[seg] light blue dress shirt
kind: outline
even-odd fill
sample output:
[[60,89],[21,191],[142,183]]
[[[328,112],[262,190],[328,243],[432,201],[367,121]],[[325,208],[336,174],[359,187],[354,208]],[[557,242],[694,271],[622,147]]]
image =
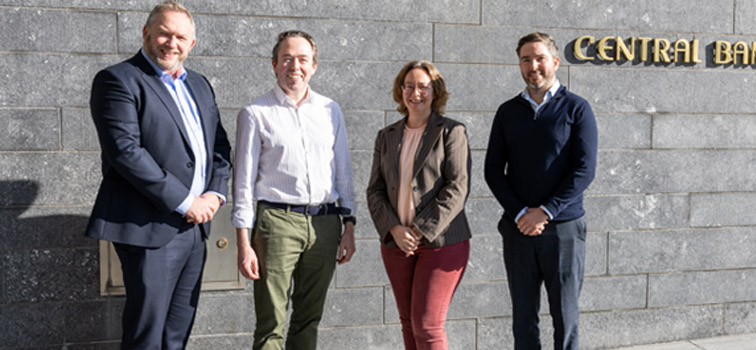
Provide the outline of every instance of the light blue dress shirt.
[[551,99],[561,86],[560,82],[556,79],[551,88],[547,92],[544,97],[543,101],[539,104],[537,103],[531,98],[527,89],[524,90],[521,94],[522,97],[531,104],[536,114],[537,114],[540,109]]
[[[200,119],[196,104],[185,82],[187,72],[181,67],[182,73],[178,78],[174,80],[171,75],[165,72],[148,57],[142,48],[141,53],[154,69],[157,73],[161,75],[161,80],[173,99],[180,112],[184,125],[189,137],[190,145],[192,149],[194,157],[194,174],[189,193],[185,199],[175,210],[184,216],[193,202],[194,197],[202,195],[206,183],[207,153],[201,119]],[[215,192],[210,192],[217,195],[225,204],[225,197]]]

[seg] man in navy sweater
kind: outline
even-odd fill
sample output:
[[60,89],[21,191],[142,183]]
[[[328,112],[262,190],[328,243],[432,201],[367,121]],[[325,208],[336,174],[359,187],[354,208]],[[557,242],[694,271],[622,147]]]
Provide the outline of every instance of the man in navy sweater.
[[555,42],[547,33],[531,33],[520,39],[517,50],[521,72],[526,84],[525,91],[502,104],[497,111],[492,127],[485,162],[485,179],[497,200],[504,208],[504,214],[497,226],[503,237],[504,259],[513,309],[513,329],[516,349],[540,349],[539,313],[541,283],[545,284],[554,328],[554,349],[578,349],[578,298],[582,285],[584,269],[586,228],[584,217],[583,193],[594,178],[597,152],[597,129],[593,112],[587,101],[569,91],[554,77],[560,62]]

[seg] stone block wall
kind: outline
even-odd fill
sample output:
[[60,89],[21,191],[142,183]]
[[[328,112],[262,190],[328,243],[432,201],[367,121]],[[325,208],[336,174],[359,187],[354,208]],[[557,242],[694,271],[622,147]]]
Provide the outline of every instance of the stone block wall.
[[[599,124],[599,162],[596,179],[586,196],[588,226],[586,277],[581,303],[581,349],[595,349],[756,331],[756,217],[750,209],[756,202],[756,107],[753,101],[754,65],[715,65],[711,59],[714,40],[756,42],[756,4],[751,0],[584,1],[550,0],[295,0],[289,1],[187,0],[197,22],[198,42],[185,65],[206,75],[213,84],[226,128],[233,139],[237,110],[274,86],[270,54],[277,32],[298,28],[312,33],[319,44],[319,65],[312,88],[338,101],[345,113],[359,203],[356,257],[337,269],[320,332],[319,349],[401,349],[401,334],[394,302],[380,259],[378,243],[364,201],[376,130],[399,118],[390,94],[395,73],[410,59],[432,60],[446,78],[451,95],[446,114],[467,124],[473,159],[472,189],[467,208],[474,234],[469,268],[449,310],[447,328],[452,349],[511,349],[511,310],[496,224],[501,210],[483,180],[483,162],[490,124],[497,106],[524,89],[514,50],[518,37],[536,30],[554,34],[563,57],[558,79],[592,104]],[[81,236],[100,180],[98,144],[87,106],[92,78],[98,70],[132,56],[141,47],[141,26],[156,1],[34,0],[0,0],[0,211],[0,349],[117,349],[123,298],[99,295],[99,245]],[[243,290],[203,292],[190,349],[242,349],[250,346],[255,320],[251,286]],[[702,64],[579,61],[570,53],[575,39],[583,35],[701,40]],[[550,318],[543,312],[543,342],[550,347]]]

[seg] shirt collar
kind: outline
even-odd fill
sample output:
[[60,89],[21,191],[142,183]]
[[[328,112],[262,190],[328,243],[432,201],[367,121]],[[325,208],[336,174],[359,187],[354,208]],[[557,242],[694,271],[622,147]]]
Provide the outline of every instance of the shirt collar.
[[527,87],[520,95],[534,106],[539,106],[545,103],[555,95],[558,89],[562,86],[557,78],[554,83],[550,88],[545,95],[543,100],[540,105],[535,102],[530,96]]
[[[292,99],[288,96],[286,94],[280,86],[276,82],[274,89],[273,88],[274,95],[279,104],[288,104],[296,107],[296,105]],[[308,85],[306,95],[301,104],[311,103],[315,95]]]
[[[171,75],[163,70],[147,56],[143,48],[139,50],[143,56],[151,66],[152,66],[156,73],[160,75],[161,80],[165,82],[171,82],[173,79]],[[180,81],[185,81],[187,75],[186,71],[181,64],[178,69],[182,72],[181,73],[178,78]]]

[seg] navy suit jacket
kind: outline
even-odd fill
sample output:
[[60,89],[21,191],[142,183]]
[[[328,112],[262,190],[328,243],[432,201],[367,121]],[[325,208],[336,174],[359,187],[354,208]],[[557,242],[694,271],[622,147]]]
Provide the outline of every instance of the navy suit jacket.
[[[155,70],[139,51],[135,56],[128,60],[100,71],[94,79],[90,102],[91,113],[97,130],[102,153],[102,181],[86,231],[86,236],[109,241],[147,247],[159,247],[165,245],[178,233],[191,227],[184,217],[175,210],[189,193],[196,163],[181,115],[176,104]],[[202,124],[208,157],[205,190],[227,195],[230,170],[230,145],[221,122],[212,87],[203,76],[187,69],[186,83],[196,103]],[[206,238],[210,231],[210,223],[206,223],[199,226]]]

